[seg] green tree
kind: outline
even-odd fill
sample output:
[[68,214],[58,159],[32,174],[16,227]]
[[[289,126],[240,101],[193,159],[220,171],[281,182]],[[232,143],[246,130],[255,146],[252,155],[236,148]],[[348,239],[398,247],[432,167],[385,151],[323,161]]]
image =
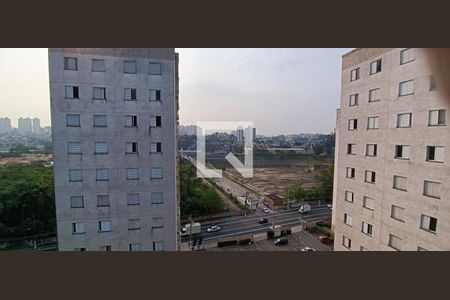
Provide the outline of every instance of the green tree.
[[330,165],[330,166],[323,170],[317,175],[316,174],[316,179],[321,183],[320,192],[321,196],[327,200],[331,200],[333,195],[333,190],[334,170],[334,165]]

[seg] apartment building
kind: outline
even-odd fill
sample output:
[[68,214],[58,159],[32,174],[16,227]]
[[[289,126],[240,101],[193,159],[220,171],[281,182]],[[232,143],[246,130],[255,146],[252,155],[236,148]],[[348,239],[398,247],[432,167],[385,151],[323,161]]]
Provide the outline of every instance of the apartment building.
[[448,129],[448,106],[441,95],[425,56],[423,50],[410,48],[365,48],[353,50],[342,57],[342,85],[341,104],[337,114],[333,224],[335,236],[335,250],[370,251],[397,251],[450,250],[450,133]]
[[39,118],[33,118],[32,121],[32,128],[33,126],[32,130],[34,134],[39,134],[41,133],[41,129],[40,120]]
[[58,246],[60,251],[165,251],[178,250],[179,240],[176,232],[179,225],[178,165],[176,148],[178,135],[178,54],[171,48],[49,48],[50,85],[56,204]]
[[32,119],[28,118],[22,118],[22,117],[18,119],[18,132],[24,134],[33,132]]
[[11,121],[9,118],[5,117],[1,117],[0,120],[0,134],[3,133],[8,133],[12,130]]

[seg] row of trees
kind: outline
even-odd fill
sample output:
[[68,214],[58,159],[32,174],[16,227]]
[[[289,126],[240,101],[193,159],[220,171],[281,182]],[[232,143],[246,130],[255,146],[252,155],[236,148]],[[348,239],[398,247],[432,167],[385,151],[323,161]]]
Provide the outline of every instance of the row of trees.
[[52,232],[56,231],[53,179],[53,170],[40,164],[34,164],[32,165],[16,165],[0,167],[0,240]]
[[180,208],[182,217],[187,217],[191,215],[195,217],[202,215],[218,213],[225,211],[224,203],[220,196],[214,188],[203,183],[201,178],[197,178],[195,167],[189,163],[182,163],[180,166],[180,193],[181,199]]

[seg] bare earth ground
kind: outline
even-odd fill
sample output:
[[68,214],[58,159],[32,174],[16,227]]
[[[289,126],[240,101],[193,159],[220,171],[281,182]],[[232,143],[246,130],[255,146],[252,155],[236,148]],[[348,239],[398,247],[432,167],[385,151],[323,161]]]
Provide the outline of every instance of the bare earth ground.
[[306,188],[318,187],[319,185],[314,176],[320,172],[318,171],[311,170],[308,166],[296,164],[292,164],[291,167],[277,168],[255,168],[253,178],[248,178],[244,179],[234,168],[227,168],[227,172],[234,177],[255,187],[265,195],[275,194],[276,195],[281,195],[284,193],[285,189],[301,181],[303,182],[303,187]]

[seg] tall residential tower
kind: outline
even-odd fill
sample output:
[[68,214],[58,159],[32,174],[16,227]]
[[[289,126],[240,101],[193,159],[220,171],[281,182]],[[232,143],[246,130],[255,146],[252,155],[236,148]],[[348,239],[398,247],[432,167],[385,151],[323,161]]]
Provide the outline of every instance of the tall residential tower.
[[177,156],[176,146],[178,133],[178,54],[171,48],[49,48],[50,85],[55,182],[57,227],[59,250],[103,251],[157,251],[178,249],[177,231],[179,219]]
[[410,48],[365,48],[354,50],[344,55],[342,61],[342,85],[341,106],[337,114],[335,175],[333,221],[335,236],[335,250],[405,250],[409,251],[424,250],[450,250],[450,133],[448,129],[448,107],[440,93],[423,50]]

